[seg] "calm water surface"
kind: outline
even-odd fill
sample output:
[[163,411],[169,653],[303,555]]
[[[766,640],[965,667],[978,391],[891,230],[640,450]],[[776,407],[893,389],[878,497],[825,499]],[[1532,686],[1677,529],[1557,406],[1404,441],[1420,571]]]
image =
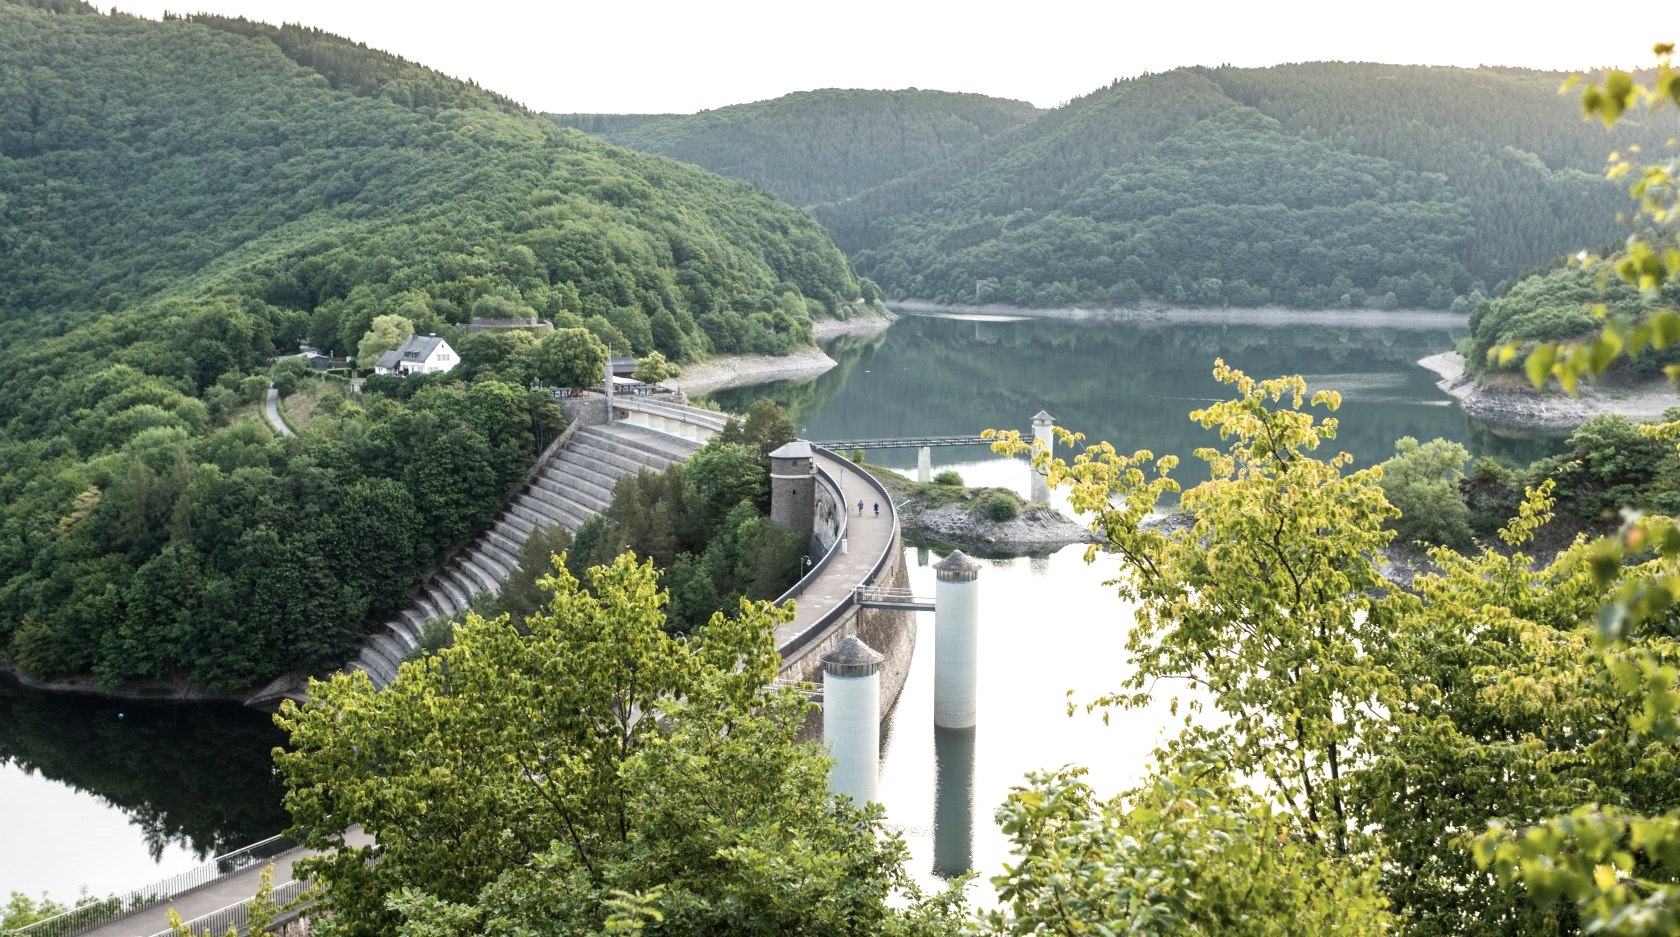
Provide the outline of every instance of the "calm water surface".
[[232,705],[116,701],[32,691],[0,676],[0,844],[0,900],[13,891],[68,899],[84,887],[94,894],[122,893],[195,866],[200,860],[276,834],[287,822],[280,801],[283,788],[271,770],[270,752],[282,739],[266,714]]
[[[1365,466],[1388,456],[1398,436],[1459,439],[1473,451],[1523,463],[1556,447],[1556,440],[1500,438],[1463,415],[1414,361],[1450,347],[1463,331],[1462,320],[1434,315],[1423,326],[1402,315],[1360,324],[1284,318],[1256,326],[1239,315],[1199,315],[1196,321],[1089,322],[910,316],[882,335],[844,338],[827,346],[841,366],[815,381],[738,389],[713,395],[727,409],[744,410],[756,396],[770,395],[789,409],[803,436],[820,440],[893,436],[973,434],[986,427],[1028,428],[1032,414],[1046,408],[1064,425],[1128,451],[1141,447],[1186,457],[1177,475],[1187,486],[1202,477],[1190,451],[1213,440],[1186,419],[1188,411],[1225,395],[1209,374],[1216,355],[1256,376],[1303,372],[1314,386],[1343,392],[1338,443]],[[931,714],[931,616],[924,614],[915,666],[884,736],[882,793],[889,820],[911,843],[916,875],[928,882],[972,864],[985,877],[996,873],[1008,853],[991,815],[1027,771],[1084,764],[1098,792],[1119,792],[1137,779],[1169,718],[1160,710],[1070,717],[1066,706],[1117,688],[1127,672],[1123,647],[1130,615],[1102,581],[1114,573],[1109,565],[1085,566],[1077,546],[1040,559],[988,560],[981,576],[981,720],[975,733],[934,733]],[[265,715],[235,707],[107,702],[29,692],[0,680],[0,895],[15,890],[70,898],[82,885],[99,894],[130,889],[193,865],[197,859],[270,836],[286,824],[268,753],[281,739]],[[956,468],[970,482],[1028,491],[1026,468],[973,447],[934,450],[935,465]],[[907,556],[917,592],[932,594],[932,572],[914,547]],[[870,460],[913,471],[915,451],[879,451]]]

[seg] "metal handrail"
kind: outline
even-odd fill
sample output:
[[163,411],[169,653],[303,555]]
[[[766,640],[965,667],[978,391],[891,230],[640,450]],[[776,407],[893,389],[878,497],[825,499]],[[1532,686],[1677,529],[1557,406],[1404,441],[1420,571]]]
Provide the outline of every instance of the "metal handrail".
[[[855,604],[853,599],[836,604],[816,621],[799,633],[789,638],[778,650],[785,661],[818,638]],[[900,541],[900,525],[897,510],[885,486],[866,471],[857,471],[888,505],[892,521],[891,534],[864,581],[873,582],[880,574],[894,553],[893,546]],[[846,461],[840,454],[825,446],[813,445],[816,449],[839,461]]]
[[840,525],[834,540],[822,557],[798,580],[781,595],[774,600],[773,604],[779,606],[803,593],[808,586],[840,552],[843,543],[847,538],[849,527],[849,517],[845,510],[843,495],[838,482],[820,465],[814,466],[819,482],[825,484],[832,491],[840,520]]
[[[249,919],[250,906],[255,899],[249,898],[185,922],[183,926],[192,934],[208,933],[212,935],[223,935],[231,926],[239,933],[245,932]],[[308,889],[308,883],[302,880],[294,879],[273,889],[270,899],[283,908],[295,900]],[[177,932],[172,927],[151,935],[149,937],[171,937]]]
[[65,937],[128,915],[233,875],[296,847],[296,842],[280,834],[215,858],[195,868],[125,894],[92,902],[9,932],[17,937]]

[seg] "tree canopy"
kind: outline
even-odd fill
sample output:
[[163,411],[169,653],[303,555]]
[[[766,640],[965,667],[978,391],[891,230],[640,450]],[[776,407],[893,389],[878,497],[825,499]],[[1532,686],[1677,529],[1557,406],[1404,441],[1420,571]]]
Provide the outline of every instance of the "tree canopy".
[[861,286],[815,222],[758,191],[667,159],[624,151],[568,130],[482,89],[319,30],[208,16],[150,21],[72,3],[0,2],[0,399],[0,658],[38,678],[90,673],[105,685],[152,679],[234,690],[294,669],[336,666],[432,563],[484,525],[560,422],[552,402],[526,391],[540,368],[529,338],[479,334],[460,341],[460,374],[369,381],[361,399],[330,393],[300,439],[275,440],[253,410],[270,360],[306,340],[326,352],[380,351],[408,329],[456,340],[469,316],[543,315],[561,328],[616,335],[631,352],[682,362],[713,352],[784,351],[810,338],[810,316],[851,314]]
[[[781,665],[772,634],[791,612],[746,601],[681,639],[666,634],[663,593],[653,567],[626,555],[591,571],[588,591],[559,564],[542,586],[552,594],[546,606],[520,623],[469,616],[453,647],[403,668],[384,692],[356,673],[312,685],[310,704],[284,706],[278,720],[290,734],[292,748],[278,755],[296,837],[334,851],[299,863],[320,886],[330,934],[432,934],[600,933],[610,916],[655,915],[667,933],[926,934],[947,932],[949,898],[923,900],[902,871],[903,844],[880,827],[880,813],[828,796],[826,762],[814,746],[795,744],[810,704],[794,690],[769,688]],[[341,832],[350,823],[375,836],[374,845],[345,849]]]

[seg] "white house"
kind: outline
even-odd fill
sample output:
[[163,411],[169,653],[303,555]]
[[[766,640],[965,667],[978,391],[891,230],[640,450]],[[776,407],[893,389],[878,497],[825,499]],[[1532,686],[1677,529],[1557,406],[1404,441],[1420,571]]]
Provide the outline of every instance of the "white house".
[[459,358],[445,340],[433,334],[426,336],[411,336],[399,347],[382,355],[375,364],[375,374],[405,376],[415,373],[435,373],[451,371],[459,362]]

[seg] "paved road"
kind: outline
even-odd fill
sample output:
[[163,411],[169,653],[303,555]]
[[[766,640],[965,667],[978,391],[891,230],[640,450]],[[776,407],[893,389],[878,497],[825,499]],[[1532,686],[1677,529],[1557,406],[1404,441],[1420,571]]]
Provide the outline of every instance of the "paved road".
[[[173,901],[160,904],[82,933],[77,937],[148,937],[168,930],[167,910],[174,907],[184,923],[249,899],[256,893],[263,865],[257,865],[203,887],[179,896]],[[314,853],[300,848],[279,855],[272,860],[274,867],[273,883],[276,889],[293,880],[292,869],[295,860]],[[346,842],[353,847],[369,844],[372,839],[357,828],[346,835]]]
[[294,436],[295,434],[286,424],[279,413],[278,404],[279,397],[275,388],[271,385],[266,391],[265,408],[265,416],[268,422],[280,436]]
[[[881,495],[863,471],[848,461],[817,450],[815,456],[817,463],[837,481],[842,491],[842,503],[848,510],[848,552],[835,557],[797,598],[797,612],[794,620],[778,629],[776,638],[779,647],[792,637],[799,634],[836,605],[850,602],[854,587],[864,582],[892,538],[894,523],[894,512],[890,499]],[[862,516],[857,513],[856,504],[861,499],[866,503]],[[879,501],[882,511],[879,517],[874,516],[873,505]]]

